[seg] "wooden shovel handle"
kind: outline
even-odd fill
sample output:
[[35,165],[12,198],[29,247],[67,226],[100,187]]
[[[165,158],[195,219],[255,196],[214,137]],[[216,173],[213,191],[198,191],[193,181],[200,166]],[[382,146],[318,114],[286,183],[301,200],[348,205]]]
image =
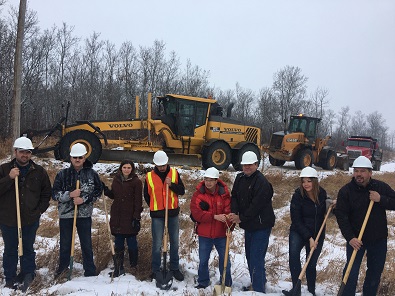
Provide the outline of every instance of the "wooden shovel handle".
[[[76,228],[76,224],[78,209],[78,205],[75,204],[74,206],[74,210],[73,227],[72,234],[71,251],[70,256],[72,257],[74,256],[75,242]],[[79,189],[80,187],[80,182],[78,179],[76,182],[76,189]]]
[[[358,240],[361,241],[367,224],[374,202],[375,201],[371,200],[366,214],[360,231],[358,236]],[[354,249],[351,257],[346,270],[343,280],[344,286],[347,282],[348,278],[351,271],[352,266],[356,257],[357,252],[358,251]]]
[[20,210],[19,189],[19,185],[18,176],[16,176],[15,179],[15,186],[16,206],[17,221],[18,233],[18,254],[20,257],[23,256],[23,252],[22,233],[21,219]]

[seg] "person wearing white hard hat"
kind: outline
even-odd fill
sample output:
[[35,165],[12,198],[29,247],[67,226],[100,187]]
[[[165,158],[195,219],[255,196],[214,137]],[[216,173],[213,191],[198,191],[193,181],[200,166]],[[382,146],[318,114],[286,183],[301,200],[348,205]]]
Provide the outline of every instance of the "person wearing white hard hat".
[[269,241],[271,230],[275,222],[275,217],[272,205],[273,189],[270,183],[258,169],[259,160],[256,154],[252,151],[247,151],[242,156],[241,164],[244,171],[236,176],[231,194],[231,214],[228,216],[232,223],[239,223],[240,227],[244,229],[245,233],[245,252],[250,275],[251,285],[243,289],[247,290],[251,290],[265,293],[266,278],[265,259]]
[[[25,137],[21,137],[16,139],[13,146],[14,150],[14,157],[11,161],[0,166],[0,227],[4,243],[3,264],[6,288],[19,288],[25,292],[34,279],[36,267],[35,258],[34,244],[41,214],[47,210],[51,196],[51,184],[46,170],[41,166],[31,160],[33,146],[31,140]],[[23,255],[20,259],[20,273],[16,275],[18,262],[18,229],[15,186],[16,178],[17,180],[21,225],[23,251]]]
[[170,244],[170,269],[175,279],[179,281],[183,281],[184,277],[179,268],[179,214],[180,210],[179,203],[179,196],[184,195],[185,191],[184,185],[178,172],[175,168],[171,168],[168,162],[168,157],[165,151],[160,150],[154,153],[153,161],[155,166],[152,171],[147,173],[144,186],[144,198],[150,208],[150,216],[152,220],[151,228],[152,234],[152,259],[151,266],[152,270],[151,277],[153,280],[160,271],[161,263],[161,248],[164,230],[165,214],[166,187],[168,186],[168,229]]
[[289,237],[289,265],[293,286],[290,291],[284,290],[281,292],[286,296],[301,295],[301,286],[297,284],[301,269],[301,251],[305,247],[307,257],[313,247],[315,249],[306,270],[306,276],[308,291],[315,296],[316,272],[316,265],[323,246],[325,235],[325,227],[317,242],[319,243],[315,243],[318,233],[325,218],[327,205],[332,203],[328,198],[325,190],[319,184],[317,171],[311,167],[305,167],[300,174],[300,185],[295,191],[292,197],[290,207],[291,223]]
[[[191,216],[196,222],[196,231],[199,241],[199,262],[197,286],[194,288],[203,289],[210,285],[209,269],[208,265],[212,248],[215,247],[218,253],[219,259],[220,283],[222,283],[222,279],[226,246],[226,232],[227,228],[231,229],[232,223],[226,218],[230,211],[230,203],[231,205],[230,193],[227,186],[223,181],[219,179],[219,172],[215,167],[210,167],[205,171],[203,180],[197,186],[190,203]],[[231,263],[228,261],[225,280],[225,286],[231,287],[232,283],[231,270]]]
[[[60,237],[59,264],[55,273],[55,279],[64,274],[69,268],[75,205],[78,205],[77,220],[76,225],[81,247],[83,261],[84,275],[87,277],[96,275],[96,267],[93,260],[93,255],[91,234],[93,205],[96,200],[101,197],[102,188],[102,184],[97,172],[93,169],[93,165],[86,157],[87,151],[85,146],[81,143],[76,143],[71,147],[70,154],[71,165],[67,168],[63,169],[56,175],[53,186],[53,193],[52,198],[58,202],[58,206]],[[79,182],[79,188],[77,188],[77,179]]]
[[[347,242],[346,247],[347,262],[343,271],[344,275],[353,252],[355,249],[357,253],[344,289],[343,295],[355,295],[360,266],[365,253],[367,258],[367,268],[363,288],[363,295],[377,295],[381,276],[385,263],[387,251],[387,240],[388,234],[386,210],[395,210],[395,192],[387,183],[372,178],[372,165],[370,160],[364,156],[359,156],[353,163],[353,179],[339,190],[337,200],[335,213],[340,230]],[[358,240],[359,233],[368,210],[369,205],[372,200],[374,203],[367,222],[366,227],[363,233],[362,240]]]

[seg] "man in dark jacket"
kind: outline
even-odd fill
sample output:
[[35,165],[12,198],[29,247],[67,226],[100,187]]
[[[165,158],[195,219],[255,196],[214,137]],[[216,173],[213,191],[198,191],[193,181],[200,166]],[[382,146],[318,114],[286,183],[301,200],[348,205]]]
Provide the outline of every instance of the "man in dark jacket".
[[[60,232],[60,242],[59,265],[54,277],[59,276],[68,268],[70,261],[71,246],[73,231],[74,210],[76,205],[78,210],[77,215],[76,225],[81,247],[83,260],[84,276],[96,276],[96,269],[93,259],[93,255],[91,234],[93,203],[101,196],[102,188],[101,181],[96,171],[93,170],[92,163],[84,157],[87,153],[86,147],[80,143],[76,143],[71,147],[70,156],[71,164],[69,168],[63,169],[56,175],[53,187],[53,192],[52,196],[54,200],[58,201],[59,222]],[[78,189],[75,187],[78,179],[80,185]]]
[[[36,265],[35,260],[34,244],[41,214],[45,212],[49,205],[49,201],[51,196],[51,185],[47,172],[39,165],[33,162],[31,158],[33,148],[31,140],[25,137],[22,137],[15,140],[13,147],[15,158],[8,163],[2,164],[0,168],[0,226],[4,243],[3,265],[6,282],[5,287],[10,288],[15,288],[17,284],[22,284],[21,289],[25,292],[33,280],[35,276]],[[16,177],[18,177],[19,202],[22,231],[23,256],[20,257],[20,273],[16,275],[18,260],[18,234],[16,204],[16,189],[15,185]]]
[[249,270],[252,285],[249,289],[259,292],[265,292],[266,277],[265,262],[265,256],[267,251],[270,233],[275,221],[275,218],[272,203],[273,190],[271,185],[261,172],[257,170],[259,162],[255,153],[251,151],[248,151],[243,154],[241,164],[243,167],[243,172],[237,175],[231,194],[231,214],[228,215],[232,223],[239,223],[240,227],[245,230],[245,252]]
[[165,214],[165,208],[166,188],[168,185],[168,228],[170,243],[170,268],[176,280],[181,281],[185,278],[179,269],[179,256],[178,252],[179,244],[179,201],[178,196],[185,194],[185,188],[178,172],[175,168],[171,168],[168,164],[168,155],[163,151],[157,151],[154,155],[153,162],[156,164],[154,170],[148,173],[145,180],[144,189],[144,198],[150,208],[150,214],[152,221],[151,229],[152,231],[152,273],[151,277],[155,278],[156,274],[160,271],[161,261],[161,248],[164,230]]
[[[354,250],[358,250],[347,282],[343,294],[344,296],[351,295],[355,295],[359,272],[361,262],[366,250],[367,262],[367,266],[366,275],[363,287],[363,295],[370,296],[376,295],[380,281],[386,258],[387,248],[387,238],[388,234],[387,225],[386,210],[395,210],[395,191],[391,189],[389,185],[379,180],[372,179],[372,165],[369,159],[361,155],[354,161],[353,166],[354,171],[352,180],[340,189],[338,195],[335,213],[339,227],[347,242],[346,250],[347,258],[347,263],[342,274],[344,275],[352,254]],[[375,201],[362,237],[362,241],[357,238],[361,229],[370,201]]]

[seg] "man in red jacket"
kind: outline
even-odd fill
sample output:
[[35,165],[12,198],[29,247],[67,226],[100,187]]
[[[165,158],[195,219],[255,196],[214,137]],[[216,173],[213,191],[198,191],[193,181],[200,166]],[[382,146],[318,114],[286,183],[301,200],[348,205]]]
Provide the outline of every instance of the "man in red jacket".
[[[227,215],[230,211],[231,200],[229,191],[225,183],[219,179],[219,171],[213,167],[207,169],[204,175],[204,180],[198,184],[192,198],[190,206],[191,214],[193,218],[197,223],[196,231],[199,237],[199,255],[198,284],[195,288],[199,289],[204,288],[210,285],[209,272],[208,264],[212,247],[216,247],[219,257],[220,282],[222,282],[226,244],[226,230],[230,223],[227,219]],[[231,271],[230,273],[231,265],[229,261],[228,262],[226,270],[225,285],[229,287],[232,285]]]

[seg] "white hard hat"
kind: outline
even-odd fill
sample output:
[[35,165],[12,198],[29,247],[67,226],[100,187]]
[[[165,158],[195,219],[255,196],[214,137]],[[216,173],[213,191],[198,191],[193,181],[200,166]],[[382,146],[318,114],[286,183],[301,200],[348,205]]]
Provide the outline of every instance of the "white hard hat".
[[308,178],[318,178],[318,174],[316,170],[314,168],[310,167],[305,167],[301,172],[299,176],[301,178],[307,177]]
[[30,139],[26,137],[19,137],[21,138],[17,138],[14,143],[13,148],[20,150],[33,150],[34,148]]
[[80,143],[76,143],[71,147],[70,156],[73,157],[83,156],[88,153],[87,152],[85,145],[84,145]]
[[360,156],[354,160],[352,168],[366,168],[373,169],[371,161],[366,157],[364,156]]
[[256,154],[252,151],[247,151],[242,155],[242,159],[240,163],[242,165],[248,164],[252,164],[258,162],[258,159]]
[[154,164],[158,166],[162,166],[167,164],[168,162],[168,157],[166,153],[164,151],[160,150],[156,152],[155,153],[153,159]]
[[219,172],[216,168],[212,167],[208,168],[205,172],[204,177],[218,179],[219,177]]

